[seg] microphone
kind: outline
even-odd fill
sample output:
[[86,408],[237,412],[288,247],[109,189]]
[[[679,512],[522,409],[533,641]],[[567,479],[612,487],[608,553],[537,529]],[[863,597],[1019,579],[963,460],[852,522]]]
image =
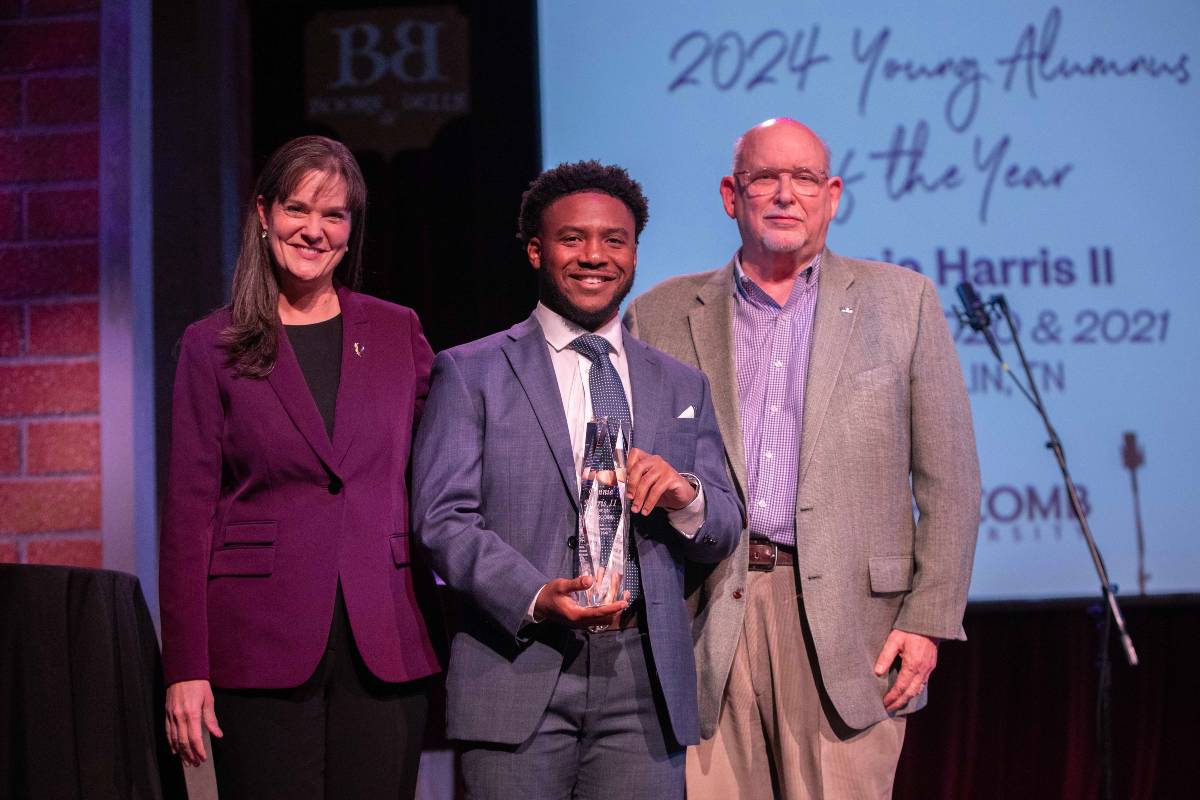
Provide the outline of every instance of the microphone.
[[964,321],[974,330],[981,333],[989,328],[991,319],[981,299],[969,282],[964,281],[958,284],[956,291],[960,300],[963,304],[964,310]]
[[965,281],[958,284],[956,291],[964,307],[961,319],[973,330],[982,334],[990,349],[1006,371],[1008,367],[1000,351],[997,343],[990,329],[991,323],[990,315],[982,300],[969,282]]
[[1144,454],[1138,443],[1135,432],[1125,432],[1123,435],[1123,445],[1121,453],[1123,465],[1131,472],[1142,466],[1145,462]]
[[1121,454],[1123,464],[1130,473],[1138,558],[1138,575],[1139,593],[1146,595],[1146,585],[1152,576],[1145,568],[1145,537],[1140,502],[1140,494],[1136,471],[1146,463],[1143,449],[1139,445],[1136,434],[1131,430],[1123,433],[1123,443]]

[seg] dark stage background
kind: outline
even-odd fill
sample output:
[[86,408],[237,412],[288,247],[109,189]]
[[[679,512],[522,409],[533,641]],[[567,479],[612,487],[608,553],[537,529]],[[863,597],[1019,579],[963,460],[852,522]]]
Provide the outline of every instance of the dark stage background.
[[[521,193],[540,167],[533,8],[530,3],[467,2],[451,4],[469,20],[470,112],[444,126],[428,149],[401,151],[390,157],[361,147],[355,150],[369,187],[364,291],[415,308],[435,350],[483,336],[523,319],[532,311],[533,274],[514,235]],[[338,137],[338,132],[304,118],[304,51],[296,45],[304,40],[304,26],[314,14],[343,6],[355,9],[435,6],[431,2],[337,3],[311,2],[250,2],[249,19],[254,171],[279,144],[297,135],[316,132]]]
[[[930,682],[930,705],[910,718],[894,796],[911,800],[967,798],[992,800],[1101,797],[1102,773],[1096,711],[1100,633],[1090,611],[1097,601],[1059,601],[1039,604],[972,604],[964,622],[969,641],[941,646],[938,666]],[[1142,663],[1129,669],[1117,646],[1109,646],[1112,663],[1113,798],[1187,798],[1196,796],[1200,767],[1190,745],[1200,716],[1200,706],[1190,677],[1200,657],[1200,604],[1192,597],[1123,600],[1123,608]]]
[[[497,331],[529,315],[535,296],[533,275],[514,236],[521,191],[540,168],[534,7],[530,1],[450,3],[469,21],[469,113],[445,126],[428,147],[389,154],[356,148],[370,191],[364,291],[417,309],[435,350]],[[223,302],[231,266],[227,259],[230,220],[237,227],[255,173],[275,146],[298,134],[335,132],[306,119],[304,27],[314,15],[331,10],[440,5],[431,1],[412,3],[257,2],[182,0],[179,4],[155,3],[155,317],[159,450],[164,447],[175,345],[185,325]],[[1099,796],[1102,775],[1096,723],[1097,632],[1083,601],[1035,605],[972,606],[965,621],[970,642],[943,646],[928,709],[912,718],[895,789],[899,798],[1087,798]],[[1113,649],[1114,797],[1175,798],[1194,796],[1198,769],[1185,745],[1200,719],[1200,704],[1188,678],[1200,658],[1200,607],[1194,597],[1126,601],[1129,627],[1144,663],[1131,671]],[[196,108],[220,109],[210,119]],[[213,236],[224,230],[225,251]]]

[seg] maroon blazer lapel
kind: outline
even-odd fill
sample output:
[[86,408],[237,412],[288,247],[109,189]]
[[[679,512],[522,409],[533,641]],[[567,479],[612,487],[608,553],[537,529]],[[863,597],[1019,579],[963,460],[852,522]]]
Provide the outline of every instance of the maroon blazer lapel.
[[355,437],[370,400],[369,383],[372,360],[381,357],[378,344],[370,341],[370,321],[355,294],[344,287],[338,286],[338,292],[343,321],[342,359],[339,386],[336,403],[332,446],[333,466],[338,467],[346,456]]
[[275,367],[266,378],[289,417],[321,461],[332,470],[334,465],[333,448],[316,405],[285,331],[280,324],[278,331],[278,349]]

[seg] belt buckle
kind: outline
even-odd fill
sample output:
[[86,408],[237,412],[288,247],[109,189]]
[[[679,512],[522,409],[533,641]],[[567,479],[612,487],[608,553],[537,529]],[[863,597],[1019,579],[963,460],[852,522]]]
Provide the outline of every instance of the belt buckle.
[[777,544],[768,538],[764,537],[751,541],[751,545],[766,546],[770,546],[772,558],[769,566],[761,565],[753,567],[757,571],[762,571],[766,572],[773,571],[777,568],[779,556],[779,548]]

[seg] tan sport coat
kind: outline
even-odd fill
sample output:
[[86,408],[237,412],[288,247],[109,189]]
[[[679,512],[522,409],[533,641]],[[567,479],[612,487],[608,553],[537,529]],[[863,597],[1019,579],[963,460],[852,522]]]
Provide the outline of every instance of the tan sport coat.
[[[846,725],[861,730],[888,716],[881,700],[896,674],[876,678],[872,667],[892,628],[947,639],[965,639],[962,624],[980,516],[980,478],[969,404],[958,359],[935,287],[927,277],[894,265],[843,258],[827,250],[823,255],[805,401],[796,513],[799,580],[825,689]],[[746,464],[738,402],[732,323],[734,262],[718,270],[670,279],[634,300],[624,319],[631,332],[649,344],[705,372],[711,384],[729,468],[741,498],[746,501]],[[733,656],[743,625],[748,536],[745,530],[736,553],[710,572],[692,596],[702,736],[714,733]],[[924,692],[900,713],[916,711],[926,703]]]

